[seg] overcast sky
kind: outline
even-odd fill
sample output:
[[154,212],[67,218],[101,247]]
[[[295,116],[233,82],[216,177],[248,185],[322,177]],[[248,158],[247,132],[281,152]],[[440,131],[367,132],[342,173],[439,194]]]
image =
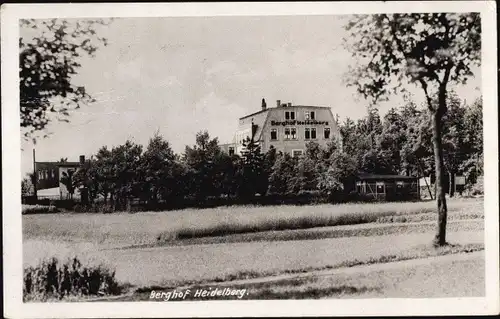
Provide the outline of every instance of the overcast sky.
[[[109,26],[98,31],[109,40],[109,45],[98,51],[95,58],[82,60],[82,66],[74,82],[84,86],[97,101],[71,113],[70,123],[55,122],[47,128],[53,134],[48,138],[39,140],[36,146],[37,161],[50,161],[65,157],[75,162],[80,154],[91,156],[103,145],[113,146],[123,143],[128,139],[144,145],[157,129],[171,144],[175,152],[181,152],[186,144],[193,144],[196,132],[206,129],[223,143],[230,141],[237,127],[237,118],[260,109],[261,99],[265,98],[268,105],[274,107],[277,99],[295,104],[330,106],[334,114],[338,114],[341,120],[349,117],[356,119],[365,115],[367,102],[356,98],[353,89],[346,88],[342,81],[342,76],[353,61],[342,45],[344,19],[333,16],[268,16],[264,17],[125,18],[116,20]],[[479,77],[457,91],[463,98],[472,99],[479,96]],[[23,142],[22,175],[32,170],[32,144]],[[396,97],[378,107],[383,115],[391,106],[400,106],[401,98]],[[421,99],[420,90],[415,90],[417,100]]]

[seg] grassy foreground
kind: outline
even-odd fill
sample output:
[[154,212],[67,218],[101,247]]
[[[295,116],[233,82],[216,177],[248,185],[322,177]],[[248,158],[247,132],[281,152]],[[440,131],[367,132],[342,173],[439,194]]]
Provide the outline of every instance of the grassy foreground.
[[[321,205],[309,206],[268,206],[262,207],[246,206],[223,207],[208,209],[191,209],[163,212],[145,212],[133,214],[125,213],[107,214],[75,213],[32,215],[23,215],[23,239],[46,239],[58,242],[87,242],[103,246],[128,246],[150,244],[195,238],[222,236],[233,234],[254,233],[258,232],[300,229],[319,227],[382,222],[397,222],[419,220],[435,220],[435,202],[420,202],[361,204]],[[454,199],[448,201],[448,207],[451,217],[455,213],[460,213],[466,218],[470,217],[475,218],[484,216],[483,199]]]
[[[362,277],[355,271],[349,276],[340,281],[334,279],[340,275],[328,276],[328,271],[341,269],[380,264],[402,261],[408,261],[425,258],[451,255],[453,254],[478,252],[484,250],[484,244],[468,244],[466,245],[451,245],[435,248],[430,245],[424,245],[410,249],[395,255],[384,255],[374,258],[370,258],[363,260],[352,260],[336,264],[319,267],[311,267],[299,269],[293,269],[276,272],[240,272],[222,277],[197,281],[172,282],[166,285],[145,287],[137,289],[131,294],[112,300],[121,301],[139,301],[150,300],[151,291],[195,291],[201,289],[209,290],[229,288],[249,291],[242,299],[313,299],[327,297],[339,297],[373,293],[383,295],[382,288],[372,284],[373,280],[367,280],[366,275],[363,281],[352,286],[351,282],[355,279]],[[222,297],[202,298],[206,300],[237,299],[233,296]],[[170,301],[186,301],[201,300],[191,294],[188,298]],[[327,280],[335,282],[327,285],[319,280],[323,276],[331,277]],[[407,272],[405,276],[410,276],[413,272]],[[151,301],[166,301],[161,299]],[[367,271],[360,271],[361,274]]]

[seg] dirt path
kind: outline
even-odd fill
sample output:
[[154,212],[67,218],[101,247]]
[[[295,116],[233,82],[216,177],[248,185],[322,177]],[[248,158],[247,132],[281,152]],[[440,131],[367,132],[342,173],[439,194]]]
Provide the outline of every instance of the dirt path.
[[[272,276],[230,281],[228,282],[213,282],[204,284],[199,286],[225,286],[230,285],[235,286],[256,284],[277,282],[286,280],[297,279],[312,277],[326,277],[338,275],[351,275],[366,274],[379,271],[390,271],[396,269],[409,268],[439,263],[446,263],[480,259],[484,257],[484,251],[479,252],[454,254],[401,261],[357,266],[343,268],[320,270],[297,274],[287,274]],[[179,288],[187,288],[187,286]]]

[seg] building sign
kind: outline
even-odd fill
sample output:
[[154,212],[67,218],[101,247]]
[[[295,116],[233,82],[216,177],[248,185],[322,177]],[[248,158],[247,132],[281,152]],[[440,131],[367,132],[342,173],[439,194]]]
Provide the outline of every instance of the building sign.
[[328,125],[328,122],[326,121],[306,120],[306,121],[291,120],[283,121],[273,121],[272,119],[271,124],[271,126],[277,126],[296,125]]

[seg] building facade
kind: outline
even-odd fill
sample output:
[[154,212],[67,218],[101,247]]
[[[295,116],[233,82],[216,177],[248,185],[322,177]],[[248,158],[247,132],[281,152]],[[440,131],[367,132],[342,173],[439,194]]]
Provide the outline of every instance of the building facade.
[[[36,188],[39,194],[39,197],[51,197],[55,198],[57,196],[61,199],[65,199],[69,197],[69,193],[65,185],[61,181],[62,177],[72,171],[73,175],[81,166],[85,161],[85,157],[82,155],[79,162],[35,162]],[[74,195],[79,198],[79,190],[76,188]],[[45,190],[54,190],[51,192],[42,192]]]
[[292,105],[292,103],[282,103],[278,99],[275,107],[268,107],[263,98],[260,111],[248,115],[240,118],[238,128],[234,136],[232,143],[221,145],[222,149],[230,154],[234,153],[240,155],[244,148],[244,141],[248,138],[253,138],[260,146],[263,153],[267,152],[272,146],[279,152],[288,153],[293,156],[300,156],[305,153],[307,143],[312,142],[317,142],[320,146],[325,147],[332,141],[337,142],[341,148],[341,137],[337,120],[333,115],[330,107],[302,105]]

